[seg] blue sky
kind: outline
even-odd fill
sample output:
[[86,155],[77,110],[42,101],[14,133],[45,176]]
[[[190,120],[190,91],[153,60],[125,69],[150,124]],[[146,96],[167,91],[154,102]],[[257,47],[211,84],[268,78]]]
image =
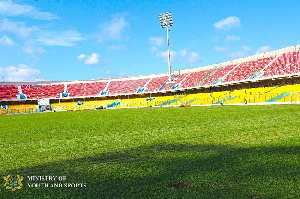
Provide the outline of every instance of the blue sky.
[[158,15],[168,11],[172,12],[174,25],[170,29],[170,42],[172,70],[178,70],[205,66],[280,48],[297,44],[300,39],[300,5],[299,0],[282,0],[218,1],[206,0],[192,1],[152,1],[142,0],[136,1],[122,0],[118,1],[72,0],[0,0],[0,69],[1,81],[3,76],[5,81],[24,81],[47,80],[56,81],[93,79],[164,73],[168,72],[166,30],[160,27]]

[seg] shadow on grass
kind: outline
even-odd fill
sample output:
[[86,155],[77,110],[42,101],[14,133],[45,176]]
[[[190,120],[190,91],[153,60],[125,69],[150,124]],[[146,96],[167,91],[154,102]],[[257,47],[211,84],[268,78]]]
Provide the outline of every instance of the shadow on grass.
[[[20,190],[12,191],[1,188],[0,198],[256,198],[300,198],[300,147],[241,148],[236,148],[228,146],[217,146],[160,144],[129,149],[115,152],[101,153],[94,156],[56,162],[14,171],[7,171],[7,175],[17,173],[25,177],[23,181],[24,187]],[[29,188],[27,176],[44,175],[66,176],[67,180],[61,183],[86,183],[86,187],[68,188]],[[188,185],[182,188],[173,188],[175,183],[184,183]]]

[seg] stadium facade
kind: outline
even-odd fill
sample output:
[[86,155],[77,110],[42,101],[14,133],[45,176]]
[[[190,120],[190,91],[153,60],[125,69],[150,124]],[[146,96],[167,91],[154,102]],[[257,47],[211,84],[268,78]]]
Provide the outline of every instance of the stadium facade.
[[281,103],[300,103],[300,46],[296,45],[269,52],[259,54],[222,63],[191,69],[176,71],[172,72],[172,82],[168,81],[168,73],[117,78],[88,80],[64,81],[17,82],[0,82],[0,113],[40,112],[48,109],[54,111],[108,108],[142,107],[157,106],[192,105],[233,104]]

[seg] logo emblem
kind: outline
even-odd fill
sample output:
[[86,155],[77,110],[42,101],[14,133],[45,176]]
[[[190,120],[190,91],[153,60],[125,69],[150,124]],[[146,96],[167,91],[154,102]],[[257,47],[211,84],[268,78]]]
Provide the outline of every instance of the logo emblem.
[[21,189],[23,185],[22,183],[23,177],[24,176],[16,175],[17,176],[11,175],[7,175],[5,178],[5,176],[3,177],[5,181],[4,187],[5,185],[6,189],[12,189],[10,190],[15,191],[17,189]]

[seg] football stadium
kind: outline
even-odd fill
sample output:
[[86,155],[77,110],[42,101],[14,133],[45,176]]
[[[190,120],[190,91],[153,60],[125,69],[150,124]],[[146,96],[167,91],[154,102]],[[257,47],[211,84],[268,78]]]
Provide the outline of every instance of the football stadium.
[[[26,81],[0,81],[0,163],[1,181],[0,198],[237,198],[259,199],[264,198],[300,198],[300,121],[300,44],[241,57],[218,63],[192,67],[183,67],[172,71],[170,65],[170,49],[168,56],[169,71],[166,73],[167,66],[159,73],[79,80],[52,81],[48,80]],[[168,21],[161,26],[168,29],[174,22]],[[9,0],[9,4],[17,3]]]
[[1,113],[28,113],[48,111],[71,111],[119,108],[154,107],[177,106],[212,105],[278,104],[296,104],[300,102],[300,46],[296,45],[269,52],[258,54],[250,57],[242,58],[223,63],[206,66],[198,68],[173,71],[170,82],[168,74],[158,74],[118,78],[80,81],[52,82],[25,82],[1,83]]

